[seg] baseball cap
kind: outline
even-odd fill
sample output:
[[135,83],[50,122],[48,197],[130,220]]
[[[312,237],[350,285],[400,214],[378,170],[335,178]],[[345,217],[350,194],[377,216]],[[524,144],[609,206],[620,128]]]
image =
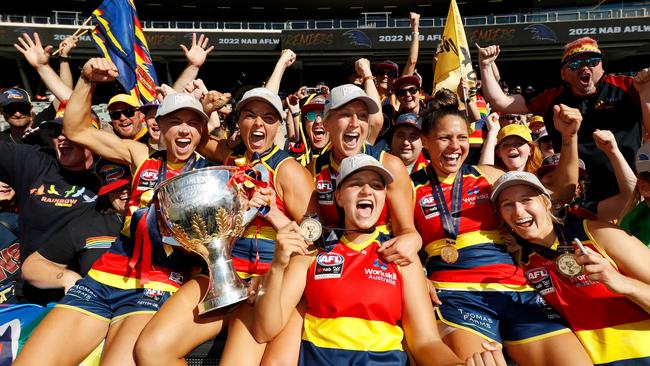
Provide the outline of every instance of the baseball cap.
[[541,124],[544,125],[544,120],[542,116],[536,115],[534,115],[528,119],[528,126],[531,127],[537,124]]
[[324,114],[325,116],[332,110],[338,109],[346,104],[355,100],[359,100],[365,103],[370,114],[373,114],[379,112],[379,107],[375,101],[366,94],[364,90],[353,84],[344,84],[331,89],[329,96],[327,98],[324,110]]
[[635,167],[638,173],[650,172],[650,142],[646,142],[641,146],[637,152],[635,162]]
[[410,75],[406,75],[408,76],[403,76],[393,81],[393,89],[396,90],[398,89],[402,86],[406,84],[412,84],[419,88],[421,87],[420,82],[420,81],[416,76]]
[[282,118],[283,114],[282,102],[278,95],[269,89],[263,87],[259,87],[250,90],[245,93],[240,101],[237,103],[236,108],[240,111],[244,108],[247,103],[254,101],[260,101],[265,102],[271,105],[275,110],[280,118]]
[[530,186],[538,190],[543,194],[550,197],[550,194],[537,177],[531,173],[523,171],[509,171],[502,175],[493,185],[493,189],[490,198],[494,204],[495,203],[500,193],[505,189],[512,186],[522,184]]
[[386,185],[390,184],[394,179],[393,175],[378,161],[373,157],[369,155],[361,153],[359,154],[344,158],[341,162],[337,179],[337,187],[340,187],[343,181],[355,173],[364,170],[370,170],[374,171],[380,175]]
[[[541,165],[538,169],[536,173],[538,177],[542,177],[549,172],[555,169],[559,165],[560,157],[560,152],[546,157],[543,159]],[[587,172],[585,163],[582,159],[578,159],[579,175],[583,177],[587,176]]]
[[99,159],[94,168],[94,173],[98,176],[101,181],[101,187],[98,192],[98,195],[104,195],[118,188],[122,187],[131,183],[131,176],[128,167],[114,163],[105,159]]
[[17,88],[5,88],[0,91],[0,107],[4,107],[8,105],[16,103],[27,104],[31,104],[31,100],[29,94],[24,89],[15,87]]
[[532,137],[529,128],[523,125],[517,124],[510,124],[500,129],[500,130],[497,136],[497,145],[505,138],[509,136],[518,136],[522,138],[528,142],[533,142]]
[[386,69],[394,70],[396,73],[399,69],[398,65],[394,62],[389,60],[385,60],[375,65],[375,70]]
[[565,50],[561,60],[561,64],[564,65],[569,62],[581,55],[589,54],[602,57],[603,55],[600,49],[599,49],[597,41],[589,37],[582,37],[565,45]]
[[201,118],[203,122],[207,122],[209,118],[205,113],[201,104],[195,97],[183,92],[168,94],[163,100],[156,113],[156,121],[160,118],[182,109],[188,109],[197,113]]
[[145,113],[149,110],[154,108],[158,108],[160,106],[160,102],[156,99],[153,100],[144,104],[139,108],[141,112]]
[[421,131],[422,127],[422,121],[421,117],[414,113],[404,113],[399,115],[395,121],[395,123],[391,126],[387,132],[388,135],[391,135],[398,127],[406,125],[407,126],[411,126]]
[[305,113],[312,110],[323,110],[325,107],[326,102],[327,104],[327,99],[328,95],[326,94],[317,94],[319,95],[315,95],[310,99],[308,99],[306,103],[301,107],[301,113]]
[[121,102],[136,108],[140,107],[140,102],[138,98],[136,96],[128,94],[117,94],[110,99],[108,103],[107,108],[110,108],[113,104]]

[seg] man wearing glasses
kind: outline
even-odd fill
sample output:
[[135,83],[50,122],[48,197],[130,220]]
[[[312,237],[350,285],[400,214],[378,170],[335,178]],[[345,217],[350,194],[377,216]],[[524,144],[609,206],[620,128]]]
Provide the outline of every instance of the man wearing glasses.
[[135,140],[147,144],[149,139],[148,131],[144,124],[144,115],[139,111],[140,105],[138,99],[134,96],[126,94],[118,94],[111,98],[108,104],[108,111],[115,134],[121,138],[126,139]]
[[0,140],[16,143],[22,143],[22,136],[33,124],[31,100],[27,92],[20,88],[7,88],[0,91],[0,109],[5,121],[11,126],[0,134]]
[[527,100],[521,95],[505,95],[501,90],[494,76],[491,66],[495,61],[500,51],[499,46],[478,47],[480,69],[485,97],[495,110],[502,113],[517,114],[531,113],[542,116],[546,122],[546,129],[552,139],[556,152],[560,148],[561,138],[553,124],[554,106],[562,104],[579,109],[584,117],[578,135],[579,156],[585,163],[592,180],[586,191],[590,201],[597,202],[619,193],[615,179],[615,175],[607,157],[597,148],[592,135],[595,130],[612,130],[628,164],[633,164],[635,152],[640,146],[643,126],[646,140],[650,135],[650,72],[648,68],[642,70],[634,77],[605,74],[603,67],[603,54],[594,39],[585,37],[566,44],[560,63],[560,73],[564,84],[559,87],[546,90],[536,97]]
[[425,107],[422,101],[422,92],[419,79],[414,76],[410,75],[408,76],[403,76],[397,79],[393,82],[394,92],[399,102],[399,114],[412,113],[418,115],[424,111]]

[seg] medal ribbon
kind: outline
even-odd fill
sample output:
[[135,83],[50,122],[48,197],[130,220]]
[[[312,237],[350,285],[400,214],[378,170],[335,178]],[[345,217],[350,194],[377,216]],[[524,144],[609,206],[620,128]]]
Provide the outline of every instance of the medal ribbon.
[[458,235],[460,222],[462,199],[463,176],[462,169],[458,171],[455,178],[452,186],[451,199],[452,203],[451,212],[449,211],[443,190],[438,179],[437,175],[431,165],[425,168],[429,178],[433,197],[440,212],[441,223],[446,237],[455,241]]

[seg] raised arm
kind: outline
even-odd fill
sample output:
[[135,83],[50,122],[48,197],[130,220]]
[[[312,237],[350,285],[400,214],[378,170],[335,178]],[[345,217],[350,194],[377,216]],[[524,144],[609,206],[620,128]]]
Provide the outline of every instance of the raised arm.
[[91,124],[91,101],[96,82],[106,82],[113,81],[118,75],[117,69],[113,63],[103,58],[94,58],[87,61],[82,70],[81,75],[65,109],[63,128],[64,135],[73,142],[83,145],[96,154],[114,162],[130,166],[133,172],[147,157],[149,152],[147,146],[137,141],[122,139],[112,133],[93,128]]
[[[364,90],[368,96],[372,98],[378,106],[381,106],[379,93],[376,87],[372,73],[369,60],[365,58],[360,58],[355,63],[355,69],[358,75],[362,77]],[[368,143],[373,144],[375,143],[383,126],[384,118],[380,107],[378,113],[370,114],[368,120],[369,126]]]
[[494,165],[495,161],[495,151],[497,143],[497,136],[500,129],[499,118],[498,113],[491,113],[486,119],[488,126],[488,133],[483,143],[481,154],[479,161],[479,165]]
[[582,120],[582,116],[579,110],[562,104],[554,106],[554,125],[557,131],[561,133],[562,137],[562,143],[560,153],[560,160],[552,179],[547,187],[551,193],[552,197],[558,202],[563,203],[571,201],[575,193],[579,178],[578,157],[578,140],[577,133],[580,127]]
[[192,33],[192,42],[189,50],[185,45],[180,44],[180,47],[183,51],[188,62],[186,67],[173,85],[173,89],[179,92],[189,83],[197,78],[200,68],[204,63],[208,55],[214,48],[214,46],[207,47],[210,39],[202,34],[201,33],[197,41],[196,33]]
[[34,39],[24,32],[21,37],[18,37],[18,44],[13,45],[25,58],[30,65],[35,69],[46,86],[55,96],[59,101],[63,101],[69,99],[72,93],[72,89],[59,76],[49,64],[49,59],[53,46],[43,47],[38,33],[34,33]]
[[272,91],[276,94],[278,94],[280,87],[281,81],[285,71],[289,67],[296,61],[296,54],[292,50],[288,49],[284,49],[281,54],[272,73],[265,86],[268,89]]
[[71,50],[77,46],[78,38],[71,36],[65,38],[59,45],[59,75],[62,81],[72,90],[74,82],[70,66],[70,54]]
[[640,100],[640,105],[642,114],[643,138],[644,142],[650,139],[650,68],[645,68],[637,73],[634,79],[634,85],[639,94]]
[[409,20],[412,32],[411,34],[412,36],[408,57],[401,76],[406,76],[413,75],[416,67],[419,53],[419,28],[420,14],[413,12],[409,12]]
[[633,195],[637,180],[636,176],[620,151],[616,142],[615,137],[611,131],[605,130],[597,130],[592,133],[596,145],[608,158],[613,167],[619,189],[619,194],[608,198],[598,203],[597,215],[599,220],[604,221],[611,221],[617,218],[621,215],[624,208]]
[[500,52],[499,45],[494,45],[483,48],[476,44],[479,60],[479,65],[481,76],[483,94],[494,110],[500,112],[507,113],[526,114],[528,111],[525,100],[521,95],[506,95],[499,85],[497,77],[494,73],[493,65]]

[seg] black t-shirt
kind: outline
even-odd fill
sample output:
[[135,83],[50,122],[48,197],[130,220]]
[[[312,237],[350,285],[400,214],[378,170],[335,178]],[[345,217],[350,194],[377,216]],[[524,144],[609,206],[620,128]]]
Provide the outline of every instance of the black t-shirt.
[[[5,141],[13,143],[24,143],[33,144],[41,146],[47,146],[47,142],[43,141],[37,134],[31,137],[29,141],[25,141],[21,138],[15,139],[11,134],[11,128],[8,128],[0,133],[0,141]],[[49,120],[54,120],[56,116],[56,109],[55,111],[54,106],[51,102],[48,107],[44,109],[34,117],[31,128],[35,128],[39,126],[42,122]]]
[[[56,159],[33,146],[20,144],[14,144],[0,141],[0,180],[12,186],[16,192],[16,201],[19,212],[21,255],[22,260],[39,248],[72,220],[91,211],[95,211],[97,197],[96,192],[100,183],[98,179],[91,170],[77,171],[69,171],[60,167]],[[22,295],[20,286],[17,287],[17,295]]]
[[94,211],[76,218],[44,244],[38,251],[43,257],[53,262],[66,265],[67,268],[85,276],[92,265],[110,246],[119,236],[122,222],[116,214],[105,215]]
[[641,112],[638,92],[634,89],[632,77],[626,76],[607,75],[597,84],[597,92],[585,98],[581,98],[574,96],[568,87],[561,87],[547,90],[529,102],[528,107],[531,113],[544,116],[546,128],[553,140],[555,151],[559,153],[561,144],[561,135],[553,126],[553,105],[562,104],[579,109],[583,116],[583,120],[578,133],[578,147],[579,157],[585,162],[589,178],[586,190],[586,200],[596,202],[615,195],[619,192],[613,169],[606,155],[596,147],[592,134],[596,129],[613,131],[619,148],[629,165],[634,166],[635,154],[641,144]]

